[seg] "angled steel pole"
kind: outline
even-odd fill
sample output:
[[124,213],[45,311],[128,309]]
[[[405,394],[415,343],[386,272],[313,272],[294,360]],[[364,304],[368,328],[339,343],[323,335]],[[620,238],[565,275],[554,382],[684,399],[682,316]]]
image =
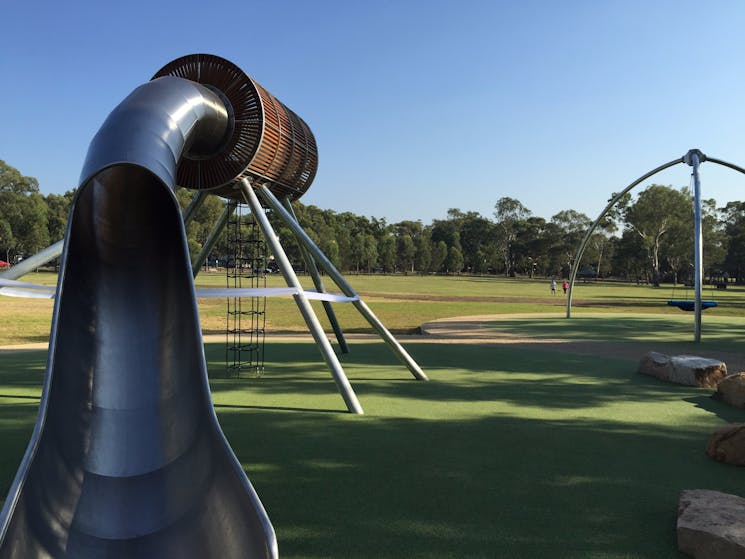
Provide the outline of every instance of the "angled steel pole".
[[305,295],[302,286],[289,261],[276,233],[274,232],[253,188],[248,180],[244,178],[239,183],[239,187],[245,198],[274,255],[280,269],[288,286],[296,288],[300,291],[293,296],[298,307],[321,353],[329,368],[349,411],[356,414],[364,414],[363,410],[323,329],[309,301]]
[[25,259],[4,271],[0,272],[0,278],[16,280],[53,260],[62,254],[64,243],[64,238],[30,257]]
[[194,195],[190,203],[185,209],[183,213],[183,217],[184,225],[188,225],[193,218],[196,212],[203,204],[208,195],[208,192],[203,190],[198,190]]
[[217,242],[221,233],[227,224],[230,217],[237,207],[237,201],[230,199],[227,202],[221,214],[213,227],[200,251],[192,261],[192,273],[195,278],[198,274],[201,267]]
[[705,156],[700,150],[692,149],[685,155],[685,163],[692,167],[692,173],[694,185],[694,312],[695,316],[694,325],[694,342],[701,342],[701,323],[702,301],[701,293],[702,289],[703,271],[702,212],[700,186],[699,167],[701,162],[706,160]]
[[706,155],[705,162],[715,163],[724,166],[741,173],[745,175],[745,169],[739,166],[729,162]]
[[262,185],[258,191],[276,214],[293,232],[298,240],[312,255],[315,259],[326,271],[342,292],[349,297],[357,297],[353,304],[361,314],[389,346],[397,357],[405,364],[415,378],[419,380],[429,380],[424,372],[382,323],[372,311],[359,297],[351,286],[296,221],[272,193],[266,185]]
[[[349,348],[330,301],[321,301],[342,353],[349,353]],[[315,261],[303,244],[301,242],[300,247],[301,253],[310,274],[316,290],[320,293],[326,293],[323,283]],[[296,222],[297,218],[289,198],[284,198],[282,202],[284,206],[291,215]]]

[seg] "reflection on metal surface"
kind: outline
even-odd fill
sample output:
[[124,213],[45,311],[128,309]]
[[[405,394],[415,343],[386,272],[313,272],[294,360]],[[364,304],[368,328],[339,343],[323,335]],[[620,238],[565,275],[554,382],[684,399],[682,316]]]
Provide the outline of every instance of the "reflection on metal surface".
[[[0,558],[277,558],[278,554],[275,532],[258,497],[221,430],[212,407],[184,224],[173,190],[177,184],[239,200],[245,195],[275,253],[294,299],[325,358],[350,412],[363,411],[308,300],[351,302],[420,381],[428,378],[311,240],[276,196],[288,203],[306,192],[315,176],[318,158],[314,137],[305,123],[233,64],[218,57],[200,54],[183,57],[163,67],[152,81],[135,89],[108,117],[90,145],[65,236],[55,301],[45,381],[35,430],[0,515]],[[304,292],[250,182],[259,178],[257,192],[292,231],[313,260],[324,268],[344,294]],[[39,288],[6,281],[7,289],[36,293]],[[185,220],[198,208],[201,197],[186,212]],[[197,268],[206,251],[193,264]]]
[[185,158],[178,168],[178,185],[194,189],[213,189],[214,193],[241,201],[243,197],[234,186],[242,178],[258,178],[270,181],[272,190],[278,195],[295,200],[306,192],[314,179],[318,163],[318,153],[314,136],[305,122],[234,64],[217,56],[205,54],[193,54],[172,61],[155,74],[155,78],[166,76],[179,76],[218,90],[232,109],[233,130],[222,155],[208,159]]
[[173,192],[177,164],[183,153],[206,157],[221,150],[230,119],[220,97],[208,89],[179,78],[165,77],[138,88],[113,111],[91,144],[67,229],[53,319],[45,383],[35,430],[0,516],[0,557],[151,558],[174,557],[277,558],[276,537],[265,510],[222,433],[212,408],[184,226]]

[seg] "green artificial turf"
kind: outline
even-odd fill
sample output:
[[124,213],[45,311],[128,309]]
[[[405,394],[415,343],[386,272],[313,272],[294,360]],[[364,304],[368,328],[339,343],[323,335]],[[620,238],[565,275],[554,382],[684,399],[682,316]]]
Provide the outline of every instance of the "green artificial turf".
[[[710,433],[728,421],[745,421],[745,413],[711,400],[710,391],[667,384],[635,373],[636,362],[540,350],[528,352],[507,346],[411,343],[405,345],[432,380],[416,382],[382,342],[352,342],[351,353],[340,358],[367,415],[349,415],[314,343],[273,342],[268,340],[266,370],[261,377],[228,378],[224,373],[224,345],[211,343],[206,349],[214,401],[223,429],[267,509],[277,533],[283,559],[603,558],[677,558],[675,528],[677,498],[682,489],[705,488],[745,495],[743,469],[713,462],[703,452]],[[0,354],[0,492],[6,494],[33,428],[45,357],[43,352]]]
[[563,316],[527,316],[490,320],[484,324],[496,333],[536,339],[584,340],[597,342],[610,341],[616,344],[632,345],[642,342],[654,344],[658,351],[694,353],[702,349],[726,352],[742,352],[742,342],[745,338],[745,317],[715,316],[711,313],[702,315],[701,342],[693,343],[694,317],[692,313],[680,312],[675,314],[659,315],[626,313],[622,314],[580,314],[567,319]]

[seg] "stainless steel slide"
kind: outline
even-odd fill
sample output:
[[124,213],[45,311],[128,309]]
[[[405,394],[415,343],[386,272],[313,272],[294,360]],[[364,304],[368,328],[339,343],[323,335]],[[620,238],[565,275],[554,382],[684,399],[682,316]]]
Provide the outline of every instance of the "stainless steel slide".
[[46,379],[36,428],[0,516],[0,558],[273,558],[278,556],[275,534],[263,507],[220,428],[211,403],[190,263],[183,224],[173,192],[177,165],[182,156],[198,159],[222,150],[232,125],[224,99],[211,89],[178,77],[162,77],[139,87],[112,112],[90,146],[66,235],[53,319]]

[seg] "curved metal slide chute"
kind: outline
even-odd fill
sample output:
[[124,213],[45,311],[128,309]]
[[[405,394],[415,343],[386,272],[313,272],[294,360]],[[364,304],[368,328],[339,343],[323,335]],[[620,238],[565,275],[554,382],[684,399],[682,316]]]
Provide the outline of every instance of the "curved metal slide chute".
[[68,224],[54,309],[46,378],[37,421],[32,438],[0,515],[0,557],[129,557],[270,558],[278,555],[275,535],[267,514],[221,430],[212,407],[186,238],[178,205],[173,194],[177,165],[182,157],[203,158],[223,148],[231,119],[221,96],[206,87],[178,77],[162,77],[139,87],[112,112],[91,144]]

